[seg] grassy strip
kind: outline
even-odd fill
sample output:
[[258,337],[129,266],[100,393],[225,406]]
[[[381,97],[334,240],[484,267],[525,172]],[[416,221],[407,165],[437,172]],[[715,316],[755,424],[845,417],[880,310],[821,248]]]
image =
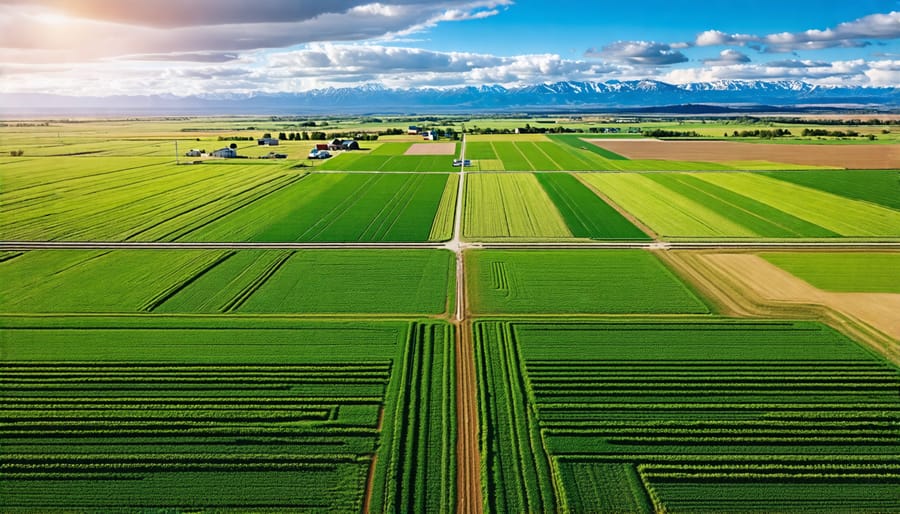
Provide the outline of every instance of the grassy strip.
[[453,237],[459,182],[459,175],[451,173],[448,177],[431,229],[428,237],[428,241],[447,241]]

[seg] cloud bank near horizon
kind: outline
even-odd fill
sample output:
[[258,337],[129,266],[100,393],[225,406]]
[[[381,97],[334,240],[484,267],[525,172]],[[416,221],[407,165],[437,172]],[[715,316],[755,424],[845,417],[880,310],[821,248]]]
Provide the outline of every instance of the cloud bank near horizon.
[[836,48],[861,49],[900,39],[900,12],[876,13],[827,28],[759,35],[723,32],[717,28],[699,31],[691,41],[613,40],[585,50],[580,57],[564,56],[562,52],[497,54],[422,48],[414,43],[438,25],[497,19],[516,7],[513,0],[428,1],[408,0],[373,2],[369,0],[339,0],[313,3],[284,0],[215,0],[132,2],[113,0],[0,0],[0,92],[51,93],[91,96],[132,94],[216,95],[288,92],[376,83],[389,87],[447,87],[490,84],[509,86],[557,81],[654,79],[672,83],[725,80],[803,80],[825,85],[900,86],[900,55],[874,52],[831,62],[798,54]]

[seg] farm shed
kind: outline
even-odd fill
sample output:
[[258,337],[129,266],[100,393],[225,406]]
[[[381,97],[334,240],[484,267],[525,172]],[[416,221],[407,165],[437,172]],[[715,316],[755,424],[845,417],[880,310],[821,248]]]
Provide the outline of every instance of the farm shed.
[[215,151],[211,153],[211,157],[228,158],[237,158],[237,153],[235,149],[229,148],[226,147]]
[[279,145],[279,141],[278,139],[269,137],[270,138],[261,138],[257,140],[259,146],[277,146]]
[[342,142],[341,146],[343,150],[359,150],[360,148],[359,144],[357,141],[353,140],[346,140]]
[[408,135],[418,135],[420,130],[419,127],[415,126],[409,126],[408,129]]
[[185,156],[190,157],[201,157],[205,151],[198,149],[191,149],[190,151],[186,152]]

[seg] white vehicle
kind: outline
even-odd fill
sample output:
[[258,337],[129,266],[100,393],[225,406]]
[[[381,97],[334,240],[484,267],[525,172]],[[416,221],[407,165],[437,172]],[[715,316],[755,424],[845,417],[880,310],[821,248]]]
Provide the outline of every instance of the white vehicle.
[[312,159],[326,159],[332,156],[329,151],[323,150],[312,150],[307,158]]
[[468,167],[471,166],[471,160],[465,159],[467,160],[460,160],[458,159],[453,161],[453,166],[456,167],[464,166]]

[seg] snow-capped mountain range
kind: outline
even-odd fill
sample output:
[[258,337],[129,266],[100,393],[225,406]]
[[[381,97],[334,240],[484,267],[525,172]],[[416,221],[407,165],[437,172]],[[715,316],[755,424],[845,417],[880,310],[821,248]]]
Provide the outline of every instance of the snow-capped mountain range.
[[374,84],[343,88],[327,88],[295,93],[184,97],[170,95],[150,96],[72,97],[48,95],[0,94],[0,114],[10,114],[29,109],[33,112],[50,112],[95,111],[99,112],[192,114],[207,113],[227,114],[232,113],[276,114],[295,113],[349,114],[368,113],[545,111],[621,109],[696,104],[745,107],[754,106],[825,106],[860,107],[890,110],[900,108],[900,87],[849,87],[816,85],[801,81],[748,81],[726,80],[675,85],[653,80],[634,81],[568,81],[507,88],[497,85],[441,89],[429,88],[393,89]]

